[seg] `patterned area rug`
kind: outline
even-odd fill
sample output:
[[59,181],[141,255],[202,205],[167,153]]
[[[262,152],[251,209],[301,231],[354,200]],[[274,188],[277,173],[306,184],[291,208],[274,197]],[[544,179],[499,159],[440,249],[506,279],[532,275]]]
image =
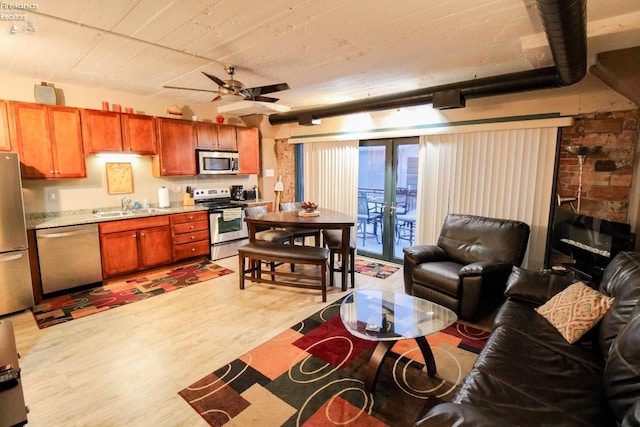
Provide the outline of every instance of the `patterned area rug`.
[[206,260],[201,262],[181,267],[159,271],[146,275],[117,282],[111,284],[57,297],[44,301],[32,309],[38,325],[40,329],[76,319],[175,290],[232,273],[233,271]]
[[375,262],[356,257],[355,262],[355,268],[356,272],[361,274],[382,279],[385,279],[399,270],[400,266],[385,264],[379,262]]
[[363,384],[365,368],[376,343],[355,338],[345,329],[339,315],[340,301],[329,306],[182,390],[178,393],[212,426],[230,425],[311,426],[343,425],[354,426],[409,426],[427,408],[451,399],[457,386],[470,370],[490,333],[457,323],[439,333],[427,337],[436,359],[437,375],[431,378],[423,371],[424,361],[414,339],[399,341],[383,364],[374,395],[366,392]]

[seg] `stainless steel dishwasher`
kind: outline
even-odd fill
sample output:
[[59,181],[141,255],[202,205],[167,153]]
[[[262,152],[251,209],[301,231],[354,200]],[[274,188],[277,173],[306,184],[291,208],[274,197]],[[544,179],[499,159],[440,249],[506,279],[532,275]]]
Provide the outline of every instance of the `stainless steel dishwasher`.
[[60,227],[36,230],[36,236],[43,294],[47,294],[102,281],[102,272],[98,225],[94,224]]

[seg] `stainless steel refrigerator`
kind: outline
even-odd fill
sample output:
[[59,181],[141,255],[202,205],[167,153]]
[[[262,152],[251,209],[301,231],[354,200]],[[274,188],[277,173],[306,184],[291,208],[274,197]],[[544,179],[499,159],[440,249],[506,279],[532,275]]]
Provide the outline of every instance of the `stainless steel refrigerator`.
[[20,171],[20,165],[17,153],[0,153],[0,316],[34,306],[28,251],[28,247]]

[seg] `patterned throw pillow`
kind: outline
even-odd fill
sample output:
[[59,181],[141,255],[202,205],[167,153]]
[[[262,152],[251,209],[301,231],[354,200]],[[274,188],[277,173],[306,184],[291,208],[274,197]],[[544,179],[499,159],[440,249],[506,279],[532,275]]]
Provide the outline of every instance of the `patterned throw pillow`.
[[605,296],[599,292],[589,287],[582,282],[578,282],[571,285],[561,292],[557,294],[543,305],[534,309],[554,326],[567,341],[571,344],[575,342],[601,320],[611,306],[614,298]]

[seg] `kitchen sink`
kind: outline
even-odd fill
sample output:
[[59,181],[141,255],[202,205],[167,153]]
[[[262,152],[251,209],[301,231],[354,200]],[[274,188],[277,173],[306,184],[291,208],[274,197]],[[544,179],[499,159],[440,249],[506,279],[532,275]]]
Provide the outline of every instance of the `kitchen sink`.
[[124,210],[108,211],[104,211],[94,212],[93,215],[100,218],[128,217],[142,215],[159,214],[168,212],[167,210],[158,208],[144,208],[137,210]]
[[155,208],[141,208],[141,209],[129,211],[127,212],[131,212],[132,215],[143,214],[168,213],[169,211],[165,209]]

